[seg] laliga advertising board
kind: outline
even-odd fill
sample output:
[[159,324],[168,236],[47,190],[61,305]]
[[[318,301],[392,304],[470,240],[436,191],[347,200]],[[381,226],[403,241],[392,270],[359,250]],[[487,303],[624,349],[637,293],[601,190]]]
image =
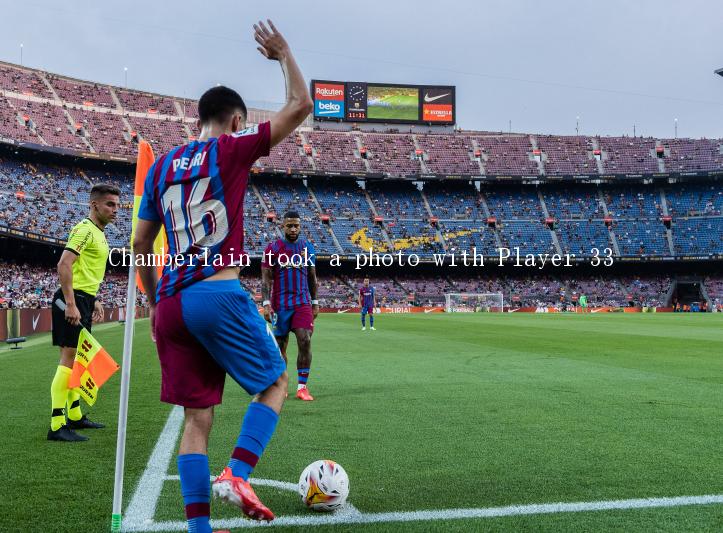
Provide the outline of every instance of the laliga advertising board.
[[332,81],[322,80],[311,80],[311,91],[314,102],[314,120],[327,120],[357,122],[373,122],[411,124],[428,124],[451,125],[455,124],[455,102],[456,92],[454,86],[434,86]]

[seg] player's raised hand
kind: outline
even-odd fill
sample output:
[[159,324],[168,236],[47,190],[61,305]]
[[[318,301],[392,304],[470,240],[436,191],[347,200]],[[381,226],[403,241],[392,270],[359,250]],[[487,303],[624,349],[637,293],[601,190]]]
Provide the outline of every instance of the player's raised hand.
[[264,305],[263,308],[263,312],[265,320],[270,323],[273,323],[272,310],[270,305]]
[[285,58],[289,51],[289,46],[282,34],[278,31],[270,19],[268,21],[268,27],[264,22],[260,21],[253,25],[254,31],[254,38],[260,46],[256,47],[267,59],[280,61]]

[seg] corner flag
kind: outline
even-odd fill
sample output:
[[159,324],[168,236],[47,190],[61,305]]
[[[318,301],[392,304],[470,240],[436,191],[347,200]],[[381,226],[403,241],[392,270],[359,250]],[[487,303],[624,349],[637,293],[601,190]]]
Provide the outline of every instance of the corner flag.
[[[132,244],[138,220],[138,214],[147,174],[154,162],[155,157],[151,146],[147,141],[141,140],[139,144],[135,177],[133,210],[130,242]],[[160,231],[153,245],[153,252],[157,255],[163,254],[166,248],[165,233]],[[136,273],[136,280],[137,286],[143,293],[147,293],[143,286],[139,276]],[[162,274],[162,262],[159,262],[158,273],[159,279]]]
[[84,327],[80,333],[75,359],[69,383],[69,388],[77,389],[83,399],[91,406],[96,402],[99,388],[118,370],[119,366],[100,344]]

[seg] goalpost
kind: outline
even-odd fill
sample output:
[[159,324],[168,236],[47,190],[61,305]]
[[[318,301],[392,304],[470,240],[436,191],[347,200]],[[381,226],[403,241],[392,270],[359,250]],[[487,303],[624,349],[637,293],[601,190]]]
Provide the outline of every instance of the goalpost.
[[445,311],[450,313],[453,312],[503,312],[504,304],[503,293],[445,293]]

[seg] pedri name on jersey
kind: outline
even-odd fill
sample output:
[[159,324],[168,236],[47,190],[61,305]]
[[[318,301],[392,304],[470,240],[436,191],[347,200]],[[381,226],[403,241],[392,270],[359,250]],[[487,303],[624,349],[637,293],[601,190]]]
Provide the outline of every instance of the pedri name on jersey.
[[173,167],[173,171],[176,172],[179,168],[183,170],[203,165],[207,154],[206,150],[195,154],[193,158],[183,157],[178,158],[174,159],[172,163]]

